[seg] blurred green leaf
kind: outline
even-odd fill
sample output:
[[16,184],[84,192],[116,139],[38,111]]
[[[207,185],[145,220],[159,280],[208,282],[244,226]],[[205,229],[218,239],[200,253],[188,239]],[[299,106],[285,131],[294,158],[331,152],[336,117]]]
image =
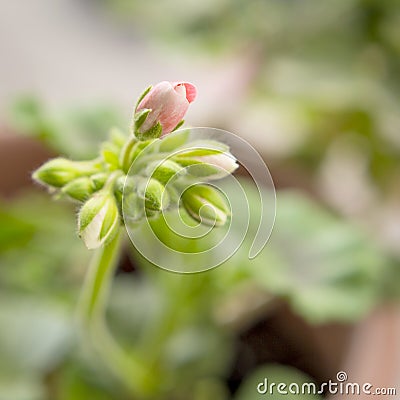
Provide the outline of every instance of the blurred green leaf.
[[63,309],[31,297],[5,297],[3,294],[0,303],[0,373],[30,372],[36,374],[45,373],[55,367],[65,355],[70,345],[72,336],[71,316]]
[[3,291],[34,293],[41,297],[48,295],[54,300],[59,299],[73,298],[80,287],[90,255],[81,243],[76,234],[76,223],[73,217],[73,209],[67,204],[52,202],[45,194],[27,193],[10,203],[0,203],[0,286]]
[[47,398],[46,393],[46,389],[38,377],[34,376],[25,376],[20,374],[17,377],[14,373],[11,377],[10,375],[2,376],[0,374],[0,400],[44,400]]
[[34,233],[34,226],[28,223],[23,219],[17,217],[6,212],[0,205],[0,227],[1,225],[0,234],[0,254],[3,252],[12,248],[25,245],[32,237]]
[[17,131],[39,139],[58,153],[77,159],[84,159],[95,157],[98,153],[98,145],[107,138],[109,133],[110,128],[122,126],[123,119],[117,110],[113,107],[105,105],[94,106],[89,108],[75,107],[62,113],[56,113],[49,111],[36,97],[22,97],[16,101],[11,109],[9,118],[11,126]]
[[57,386],[58,395],[57,400],[87,400],[91,399],[100,400],[118,400],[125,397],[111,392],[107,386],[88,374],[88,371],[80,367],[78,363],[67,366],[61,371],[61,376],[58,377]]
[[[260,219],[260,210],[258,206],[258,194],[255,187],[247,181],[241,181],[250,204],[251,216],[248,234],[244,242],[235,255],[222,265],[209,273],[213,285],[207,290],[222,294],[232,294],[246,282],[253,283],[268,293],[288,300],[295,311],[311,322],[320,323],[330,321],[352,321],[363,316],[383,298],[383,286],[390,270],[391,262],[379,248],[355,226],[335,216],[298,191],[278,192],[277,201],[277,218],[271,238],[262,252],[253,260],[249,260],[247,256],[252,237],[255,233]],[[192,240],[181,238],[176,239],[174,235],[161,220],[155,220],[151,222],[160,240],[174,247],[178,245],[187,252],[197,251],[197,244]],[[233,216],[239,220],[237,227],[246,226],[245,214]],[[182,262],[190,266],[190,257],[182,256]],[[209,243],[203,240],[201,248],[207,248]],[[161,257],[169,257],[168,250]]]

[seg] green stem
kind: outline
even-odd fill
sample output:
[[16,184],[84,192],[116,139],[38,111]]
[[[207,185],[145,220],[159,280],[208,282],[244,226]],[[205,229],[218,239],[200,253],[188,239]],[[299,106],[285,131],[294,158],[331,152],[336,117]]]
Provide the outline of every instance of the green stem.
[[109,294],[111,279],[116,267],[118,260],[119,251],[121,243],[121,236],[119,232],[114,239],[106,246],[97,250],[94,254],[87,273],[82,292],[79,309],[81,320],[88,323],[96,319],[104,318],[105,304]]
[[106,306],[110,291],[113,277],[118,264],[122,240],[119,232],[114,239],[106,246],[98,250],[94,255],[85,280],[78,309],[78,314],[84,337],[89,345],[96,351],[114,374],[118,378],[123,382],[129,391],[134,395],[143,398],[148,391],[146,387],[147,373],[141,361],[131,353],[127,353],[114,339],[107,326],[105,315],[106,311]]

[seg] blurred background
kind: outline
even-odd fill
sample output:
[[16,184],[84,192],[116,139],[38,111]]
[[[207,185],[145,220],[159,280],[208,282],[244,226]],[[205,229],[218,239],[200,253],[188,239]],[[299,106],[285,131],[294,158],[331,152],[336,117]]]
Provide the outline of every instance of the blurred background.
[[[83,345],[74,328],[74,310],[90,256],[75,234],[74,207],[65,202],[53,202],[46,193],[30,184],[30,172],[51,156],[62,154],[78,160],[93,156],[113,125],[127,130],[135,100],[145,87],[163,80],[194,82],[200,94],[186,116],[188,124],[226,129],[248,140],[263,155],[277,187],[277,222],[269,245],[253,263],[240,252],[219,269],[187,278],[156,270],[127,246],[110,298],[109,323],[128,353],[134,352],[157,363],[154,399],[258,399],[255,389],[260,377],[271,376],[280,381],[332,380],[341,368],[355,381],[368,381],[377,386],[397,386],[400,393],[400,316],[397,300],[400,288],[400,11],[398,0],[355,0],[318,2],[314,0],[170,0],[147,2],[135,0],[31,0],[27,2],[2,2],[0,16],[0,237],[0,399],[134,399],[124,385]],[[174,325],[162,339],[154,331],[168,323],[173,315]]]

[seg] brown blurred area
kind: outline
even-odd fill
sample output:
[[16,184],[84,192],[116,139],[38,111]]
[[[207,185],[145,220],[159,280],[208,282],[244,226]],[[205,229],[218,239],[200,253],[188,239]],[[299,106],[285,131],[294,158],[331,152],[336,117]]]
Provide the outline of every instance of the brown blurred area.
[[40,166],[46,160],[54,156],[48,149],[35,139],[19,136],[11,130],[3,129],[0,138],[0,171],[3,171],[0,175],[0,195],[4,198],[10,198],[18,194],[18,192],[24,189],[31,188],[33,184],[30,173]]

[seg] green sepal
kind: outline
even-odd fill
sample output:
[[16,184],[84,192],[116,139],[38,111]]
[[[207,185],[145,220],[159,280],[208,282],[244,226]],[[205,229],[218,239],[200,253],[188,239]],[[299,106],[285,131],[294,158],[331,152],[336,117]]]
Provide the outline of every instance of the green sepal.
[[116,179],[115,183],[114,184],[114,194],[119,208],[122,212],[122,201],[124,189],[125,182],[126,180],[126,176],[124,175]]
[[143,200],[140,199],[136,191],[133,190],[128,193],[125,193],[125,197],[123,203],[123,215],[125,224],[129,222],[135,221],[139,221],[144,218],[145,213],[145,209],[143,204]]
[[210,140],[200,139],[198,140],[192,141],[184,145],[179,148],[179,155],[188,156],[193,154],[197,156],[224,153],[229,152],[229,147],[227,144],[219,142],[215,140]]
[[165,185],[171,178],[176,178],[185,174],[185,169],[180,165],[171,160],[168,159],[161,162],[159,161],[152,162],[146,169],[147,174],[160,182]]
[[101,154],[103,159],[109,166],[111,170],[119,169],[119,159],[120,149],[116,144],[109,142],[104,142],[101,147]]
[[70,182],[64,186],[61,190],[61,192],[67,195],[72,198],[82,202],[86,200],[90,195],[94,193],[95,187],[91,178],[89,177],[80,177]]
[[192,148],[184,151],[180,151],[177,155],[173,157],[174,160],[178,160],[181,158],[199,157],[211,155],[216,155],[221,154],[224,152],[218,149],[200,148]]
[[149,141],[132,141],[130,145],[124,150],[125,152],[121,155],[122,163],[121,165],[124,172],[127,173],[133,163],[139,155],[147,146],[153,142],[152,140],[147,140]]
[[195,177],[203,177],[201,178],[211,177],[219,173],[220,173],[220,169],[213,165],[197,160],[193,159],[186,158],[178,160],[178,164],[185,168],[186,173]]
[[135,106],[135,110],[136,110],[140,103],[148,93],[149,93],[153,86],[151,84],[149,87],[145,89],[145,90],[139,97],[137,101]]
[[175,127],[171,132],[173,132],[177,130],[183,125],[185,121],[182,119]]
[[152,139],[159,139],[162,133],[162,125],[158,121],[154,126],[145,132],[141,132],[137,129],[135,129],[135,135],[138,139],[142,141],[146,141]]
[[155,179],[150,178],[148,179],[143,179],[138,185],[137,192],[140,198],[144,200],[145,208],[154,211],[161,211],[167,208],[169,204],[169,197],[168,193],[165,188],[160,182]]
[[106,182],[109,175],[110,174],[102,172],[93,175],[90,177],[93,183],[93,184],[95,191],[99,190],[103,187]]
[[107,244],[113,239],[119,228],[120,222],[119,212],[114,195],[107,190],[107,191],[98,192],[88,199],[81,209],[78,215],[78,231],[80,236],[88,249],[94,249]]
[[56,158],[47,162],[38,169],[32,174],[33,179],[38,182],[50,186],[60,188],[78,177],[90,175],[99,171],[99,164],[95,161],[73,161],[63,158]]
[[223,226],[230,215],[230,210],[225,199],[218,190],[213,187],[208,185],[199,184],[189,187],[182,195],[181,200],[184,207],[191,217],[205,225],[214,226]]
[[130,158],[132,150],[133,147],[138,143],[136,138],[135,137],[131,137],[124,145],[120,153],[119,159],[119,163],[123,171],[126,173],[128,172],[130,165]]
[[135,134],[141,127],[147,118],[149,114],[152,110],[150,109],[143,109],[135,113],[134,118],[134,124],[133,122],[134,130]]

